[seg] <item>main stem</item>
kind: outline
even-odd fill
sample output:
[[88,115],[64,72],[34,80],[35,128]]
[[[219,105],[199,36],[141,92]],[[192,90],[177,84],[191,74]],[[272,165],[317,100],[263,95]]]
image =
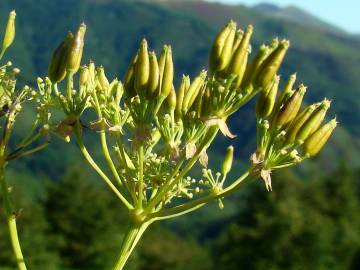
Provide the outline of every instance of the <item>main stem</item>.
[[6,217],[10,238],[14,255],[16,259],[17,266],[19,270],[27,270],[25,263],[20,244],[17,231],[16,216],[12,207],[9,196],[9,192],[7,184],[5,177],[5,170],[3,162],[1,162],[0,175],[1,189],[3,198]]
[[150,224],[151,223],[148,222],[144,223],[139,223],[141,224],[133,223],[131,224],[124,238],[121,248],[119,256],[113,268],[113,270],[122,270],[124,267],[132,252],[139,241],[141,237],[147,228]]

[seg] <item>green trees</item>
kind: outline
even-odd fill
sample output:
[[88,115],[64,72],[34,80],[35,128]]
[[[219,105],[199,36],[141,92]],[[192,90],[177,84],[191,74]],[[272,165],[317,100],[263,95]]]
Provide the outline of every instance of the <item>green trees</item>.
[[354,174],[345,169],[341,168],[334,173],[325,177],[320,177],[310,182],[300,180],[288,172],[281,176],[277,175],[274,191],[270,193],[266,192],[260,187],[255,187],[245,199],[239,199],[240,203],[246,204],[244,210],[238,214],[237,222],[228,226],[217,242],[215,252],[219,258],[217,262],[221,269],[231,270],[236,269],[344,269],[350,269],[360,244],[360,217],[356,214],[360,208],[360,199],[356,189],[357,179]]

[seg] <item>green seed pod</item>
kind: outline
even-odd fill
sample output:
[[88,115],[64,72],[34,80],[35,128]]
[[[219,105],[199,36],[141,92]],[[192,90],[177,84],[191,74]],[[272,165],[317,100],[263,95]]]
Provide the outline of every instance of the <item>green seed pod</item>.
[[192,105],[196,98],[205,81],[207,74],[208,73],[204,70],[199,74],[201,75],[197,76],[191,84],[188,90],[185,94],[182,106],[182,110],[183,114],[187,114],[186,113]]
[[107,90],[109,87],[109,82],[105,74],[105,71],[103,66],[101,66],[97,68],[97,78],[100,85],[100,87],[102,91],[107,91]]
[[306,156],[314,156],[320,152],[320,151],[324,146],[330,137],[333,131],[336,128],[337,124],[337,122],[335,118],[324,125],[316,131],[306,140],[303,147],[303,151]]
[[229,146],[227,149],[224,160],[223,161],[221,168],[221,172],[223,175],[227,175],[230,171],[232,166],[233,160],[233,154],[234,150],[233,146]]
[[76,73],[79,69],[82,57],[84,44],[84,38],[86,31],[86,24],[82,23],[79,28],[73,39],[68,52],[67,61],[67,70],[71,72]]
[[279,46],[279,42],[280,43],[278,38],[276,37],[277,38],[273,38],[269,46],[270,50],[270,54],[271,53]]
[[10,12],[9,15],[3,41],[3,45],[2,50],[4,51],[9,47],[10,47],[14,40],[15,36],[15,22],[16,14],[15,10],[14,10]]
[[196,112],[197,117],[201,117],[203,104],[203,98],[206,88],[206,84],[204,84],[200,89],[191,107],[190,106],[190,111],[192,111]]
[[281,64],[288,49],[290,44],[288,40],[284,40],[279,43],[279,44],[277,48],[270,54],[262,64],[255,80],[255,86],[258,87],[262,87],[262,88],[266,87],[275,75],[279,69]]
[[92,85],[93,84],[95,83],[96,74],[95,70],[95,66],[94,62],[90,61],[89,66],[88,64],[89,75],[89,79]]
[[177,100],[176,93],[174,86],[173,86],[171,91],[169,95],[167,97],[167,104],[169,108],[170,111],[174,111],[176,107]]
[[292,95],[283,105],[280,109],[275,119],[275,124],[277,128],[280,128],[289,123],[295,118],[301,106],[304,94],[306,93],[306,88],[304,85],[300,85]]
[[124,86],[126,93],[128,97],[131,97],[136,95],[134,87],[135,78],[134,73],[135,75],[135,68],[138,57],[138,54],[136,54],[133,58],[128,68],[124,78]]
[[175,114],[176,118],[179,119],[181,118],[181,110],[183,102],[183,101],[185,94],[186,87],[190,84],[190,80],[189,76],[187,76],[183,75],[181,83],[178,90],[178,97],[176,105]]
[[251,84],[252,84],[254,79],[259,71],[261,65],[265,59],[269,56],[270,52],[270,48],[267,46],[263,44],[260,48],[258,52],[252,62],[247,66],[241,86],[241,88],[245,88]]
[[116,93],[119,81],[116,79],[114,79],[109,85],[107,89],[107,97],[111,97]]
[[52,83],[56,83],[62,81],[65,77],[66,75],[67,57],[70,47],[74,38],[73,34],[70,32],[62,43],[57,47],[52,56],[49,67],[48,72],[48,76]]
[[280,76],[275,76],[270,86],[269,86],[264,90],[260,92],[256,106],[256,114],[259,119],[262,118],[262,119],[267,117],[272,113],[274,106],[278,89],[280,78]]
[[236,79],[241,82],[242,79],[244,74],[244,70],[243,65],[244,65],[244,61],[247,61],[247,58],[249,51],[248,52],[249,47],[250,39],[253,32],[253,26],[249,25],[246,29],[243,35],[241,42],[236,51],[235,51],[230,63],[227,71],[228,75],[233,74],[237,75],[240,79]]
[[[210,55],[209,60],[209,64],[211,71],[215,73],[216,72],[225,68],[229,60],[229,55],[231,58],[231,51],[232,43],[230,44],[231,39],[231,35],[233,41],[236,29],[236,24],[235,22],[231,20],[220,32],[217,36],[213,44]],[[223,56],[225,56],[225,59],[223,59]]]
[[288,95],[288,93],[291,93],[293,87],[296,80],[296,72],[289,77],[289,78],[285,86],[278,99],[278,103],[280,104],[284,101],[284,97]]
[[119,81],[116,88],[115,97],[115,102],[118,106],[119,105],[124,92],[124,88],[122,83]]
[[218,64],[216,70],[218,72],[220,72],[226,69],[232,57],[232,50],[236,32],[236,24],[234,21],[229,27],[231,28],[230,32],[227,37],[225,41],[225,43],[222,49],[220,58],[218,60]]
[[166,97],[169,95],[172,89],[173,85],[174,72],[174,68],[172,56],[172,51],[170,46],[167,46],[166,53],[165,61],[163,70],[161,83],[160,94],[161,96]]
[[159,68],[156,55],[155,52],[151,51],[149,55],[150,71],[148,86],[147,92],[147,96],[150,98],[156,97],[158,93],[157,93],[159,82]]
[[309,118],[314,111],[318,106],[318,104],[313,104],[304,109],[294,120],[286,133],[286,142],[287,144],[294,143],[296,139],[296,136],[298,132],[303,125]]
[[149,60],[148,45],[146,39],[142,39],[138,53],[138,57],[135,68],[135,88],[138,93],[139,94],[144,91],[146,90],[148,84],[150,73],[150,65]]
[[159,69],[159,73],[160,85],[161,83],[164,71],[165,63],[166,56],[168,48],[168,45],[164,45],[162,50],[160,56],[158,63]]
[[325,99],[311,115],[307,120],[301,127],[298,132],[296,136],[296,141],[300,142],[301,143],[305,141],[311,134],[315,132],[321,124],[323,120],[325,117],[326,113],[330,106],[330,101],[326,99]]
[[87,84],[89,79],[89,70],[87,66],[82,66],[80,67],[80,71],[79,82],[80,86],[83,86]]
[[232,54],[237,50],[241,42],[244,32],[240,29],[239,28],[236,32],[233,44],[232,50]]

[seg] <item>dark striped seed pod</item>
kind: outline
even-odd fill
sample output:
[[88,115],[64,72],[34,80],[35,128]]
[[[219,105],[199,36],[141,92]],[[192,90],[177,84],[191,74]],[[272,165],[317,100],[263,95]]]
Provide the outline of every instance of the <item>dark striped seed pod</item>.
[[[237,85],[240,85],[241,82],[245,71],[244,66],[244,62],[246,61],[247,63],[247,58],[249,53],[249,49],[250,39],[252,35],[253,31],[253,26],[249,25],[246,29],[244,33],[241,41],[240,44],[237,49],[234,53],[230,63],[227,71],[228,75],[233,74],[237,75]],[[245,65],[246,67],[246,62]]]
[[254,79],[259,71],[259,69],[264,60],[267,58],[270,53],[270,48],[267,46],[263,44],[260,48],[254,59],[253,59],[251,63],[247,65],[242,83],[241,84],[241,88],[245,88],[251,84],[252,84]]
[[285,97],[288,96],[289,93],[291,93],[293,87],[296,80],[296,72],[289,77],[289,78],[283,90],[279,96],[278,101],[279,104],[283,103]]
[[320,151],[324,146],[330,137],[337,125],[337,123],[336,119],[333,119],[321,127],[312,134],[305,142],[303,146],[303,151],[306,156],[314,156],[320,152]]
[[301,106],[302,101],[304,96],[306,92],[306,88],[304,85],[300,85],[295,91],[289,99],[283,104],[278,113],[275,119],[275,127],[280,128],[289,123],[295,118]]
[[61,81],[65,78],[66,74],[67,60],[68,53],[74,37],[72,33],[68,33],[68,34],[64,41],[57,47],[52,56],[49,67],[48,72],[49,79],[50,79],[52,83],[56,83]]
[[279,44],[275,50],[270,54],[262,64],[255,80],[255,83],[256,87],[260,87],[265,88],[268,84],[273,78],[279,69],[281,64],[288,49],[290,44],[288,40],[284,40],[279,43]]
[[321,124],[325,117],[326,113],[330,106],[330,101],[326,99],[316,108],[316,109],[307,120],[299,130],[296,136],[296,141],[300,142],[301,143],[305,141],[313,132],[315,132]]
[[124,88],[122,83],[119,81],[117,84],[115,95],[115,104],[118,105],[119,105],[124,92]]
[[189,76],[187,76],[183,75],[181,83],[178,90],[178,98],[175,111],[175,115],[177,119],[180,119],[182,114],[181,110],[185,93],[186,89],[190,83],[190,79]]
[[125,92],[128,97],[132,97],[136,95],[134,87],[135,87],[134,82],[135,84],[135,68],[138,57],[138,54],[137,54],[133,57],[132,61],[128,67],[127,71],[124,78],[124,84]]
[[200,74],[201,75],[197,76],[191,84],[188,90],[185,95],[182,106],[182,110],[183,114],[187,114],[186,113],[192,105],[196,98],[205,81],[206,75],[207,77],[207,73],[204,69]]
[[226,67],[231,57],[231,53],[232,45],[231,40],[233,41],[235,36],[236,28],[236,24],[234,21],[230,21],[220,32],[217,36],[213,44],[210,54],[209,60],[209,64],[210,68],[213,73],[220,71]]
[[82,57],[84,44],[84,38],[86,31],[86,24],[82,23],[79,28],[72,41],[68,52],[67,59],[67,70],[73,73],[76,73],[79,69]]
[[314,111],[318,106],[318,104],[313,104],[304,109],[294,120],[286,133],[286,143],[291,144],[289,143],[293,143],[296,141],[296,137],[298,132],[303,125],[309,118]]
[[278,89],[280,78],[280,76],[275,76],[270,86],[269,86],[264,90],[259,93],[259,95],[256,106],[256,114],[259,119],[263,119],[269,116],[272,112],[275,104],[276,96]]

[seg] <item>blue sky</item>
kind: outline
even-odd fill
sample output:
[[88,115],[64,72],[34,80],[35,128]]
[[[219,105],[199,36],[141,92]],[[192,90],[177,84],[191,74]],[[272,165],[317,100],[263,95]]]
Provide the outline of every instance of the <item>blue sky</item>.
[[253,5],[259,3],[265,2],[269,3],[273,3],[280,6],[293,5],[297,6],[315,15],[324,20],[333,24],[341,27],[349,32],[356,33],[360,34],[360,0],[292,0],[207,0],[213,2],[221,2],[231,4],[240,4]]

